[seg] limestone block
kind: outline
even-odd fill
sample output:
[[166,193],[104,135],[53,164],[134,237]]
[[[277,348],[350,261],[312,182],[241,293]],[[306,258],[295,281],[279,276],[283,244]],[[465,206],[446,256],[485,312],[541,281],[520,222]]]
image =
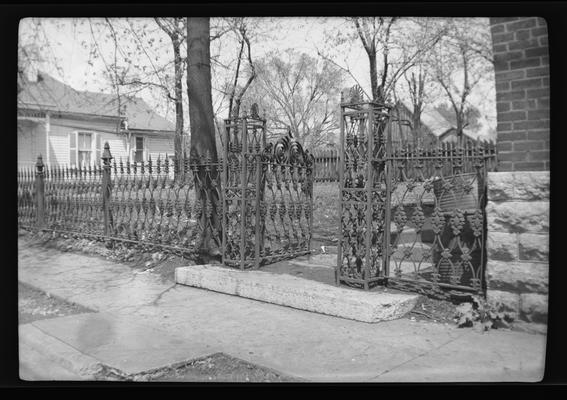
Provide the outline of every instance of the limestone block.
[[520,294],[511,292],[496,290],[487,290],[487,302],[492,306],[499,312],[513,313],[514,318],[519,315],[520,309]]
[[488,199],[491,201],[508,201],[514,199],[514,172],[489,172],[487,178]]
[[486,276],[488,288],[492,289],[523,292],[530,292],[547,293],[549,281],[549,267],[547,263],[521,262],[522,261],[510,262],[505,262],[492,260],[488,260],[486,268]]
[[536,201],[530,202],[513,201],[500,203],[492,202],[488,202],[486,209],[487,222],[488,232],[498,232],[521,233],[525,232],[538,233],[545,233],[549,232],[549,202],[545,201]]
[[549,171],[537,171],[532,172],[514,172],[514,199],[518,200],[537,201],[550,199],[550,175]]
[[487,252],[489,259],[494,260],[509,261],[518,260],[518,241],[516,233],[495,232],[489,231],[487,234]]
[[371,292],[334,286],[292,276],[259,271],[240,271],[212,265],[198,265],[187,267],[176,268],[175,275],[177,283],[266,302],[329,315],[371,323],[399,318],[412,310],[420,295],[389,292]]
[[548,296],[543,294],[528,293],[524,293],[520,295],[520,314],[521,318],[531,322],[545,323],[547,322],[548,306]]
[[545,234],[539,234],[523,233],[518,235],[519,245],[519,260],[542,261],[548,261],[549,253],[549,235]]

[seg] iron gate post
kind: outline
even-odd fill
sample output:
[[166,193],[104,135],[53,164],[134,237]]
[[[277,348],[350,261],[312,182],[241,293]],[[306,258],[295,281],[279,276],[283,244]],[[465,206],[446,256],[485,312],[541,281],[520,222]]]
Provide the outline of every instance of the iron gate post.
[[[228,208],[226,203],[227,199],[227,195],[223,188],[222,205],[222,225],[222,264],[226,266],[226,250],[227,240],[228,218]],[[222,163],[223,185],[224,187],[229,186],[229,167],[228,163],[229,141],[229,128],[225,127],[223,138],[223,158]]]
[[113,158],[110,152],[109,142],[105,142],[104,149],[102,156],[103,164],[102,194],[102,201],[104,216],[104,235],[109,236],[111,232],[111,220],[112,218],[110,210],[111,182],[111,159]]
[[368,117],[365,122],[367,125],[367,139],[368,141],[366,158],[367,166],[365,187],[366,197],[366,210],[365,221],[366,227],[365,238],[365,256],[363,282],[365,291],[369,289],[370,270],[371,258],[372,219],[373,196],[374,182],[374,123],[375,111],[373,107],[371,107],[368,113]]
[[241,143],[242,147],[241,152],[242,157],[241,174],[241,220],[240,253],[241,257],[240,264],[240,269],[245,270],[245,260],[246,238],[246,225],[247,203],[246,195],[248,183],[248,162],[247,119],[243,117],[242,122],[242,139]]
[[[337,236],[339,240],[337,248],[337,263],[335,271],[335,282],[338,287],[340,284],[340,270],[342,266],[343,259],[342,254],[342,244],[343,228],[342,224],[343,206],[344,171],[345,144],[344,139],[344,107],[340,104],[340,141],[339,164],[339,177],[338,181],[339,197],[339,202],[338,206],[339,210],[339,220]],[[343,102],[343,97],[341,94],[341,103]]]
[[263,201],[263,192],[264,188],[262,183],[263,163],[261,150],[262,150],[266,147],[265,128],[266,121],[264,119],[262,130],[262,144],[257,142],[258,138],[255,136],[256,143],[256,147],[253,155],[255,172],[255,244],[254,267],[257,270],[260,266],[260,260],[261,258],[260,253],[263,248],[263,226],[264,222],[261,216],[261,209]]
[[390,229],[391,221],[391,200],[392,182],[391,184],[392,176],[392,145],[391,124],[388,122],[386,130],[386,137],[384,141],[385,149],[385,155],[384,166],[386,197],[385,201],[383,245],[382,270],[385,284],[387,284],[390,273],[390,255],[391,227]]
[[35,181],[36,189],[37,215],[36,225],[40,229],[45,226],[45,187],[44,176],[45,178],[44,166],[41,153],[37,158],[36,167],[36,177]]

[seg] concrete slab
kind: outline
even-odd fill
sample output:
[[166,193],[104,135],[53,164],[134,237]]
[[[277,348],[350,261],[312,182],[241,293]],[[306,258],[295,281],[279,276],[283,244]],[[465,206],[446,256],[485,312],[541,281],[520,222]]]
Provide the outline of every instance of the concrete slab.
[[364,322],[373,323],[400,318],[414,307],[419,295],[385,292],[369,292],[328,285],[318,282],[299,278],[284,274],[278,275],[267,272],[233,270],[213,265],[200,265],[196,266],[177,268],[175,274],[177,283],[285,306]]
[[146,324],[142,324],[131,318],[123,315],[117,316],[106,313],[88,313],[58,318],[41,320],[32,323],[35,328],[71,347],[81,354],[104,365],[115,369],[128,375],[133,375],[159,368],[205,356],[214,352],[208,343],[201,342],[197,339],[188,341]]
[[54,362],[52,358],[45,355],[32,346],[20,342],[19,349],[20,358],[19,369],[19,376],[21,380],[28,381],[77,381],[90,380],[85,377],[68,370]]
[[175,289],[168,291],[156,305],[142,307],[135,313],[142,319],[159,323],[162,328],[175,335],[183,335],[189,342],[195,338],[206,338],[218,351],[280,372],[286,375],[314,381],[367,381],[384,371],[395,367],[420,355],[425,354],[465,333],[451,326],[421,323],[404,318],[372,324],[310,312],[196,288],[179,285]]
[[20,367],[29,366],[22,372],[26,375],[21,379],[40,380],[92,380],[97,372],[101,370],[102,366],[99,360],[84,354],[55,337],[47,333],[32,323],[19,325],[19,349]]
[[[377,376],[370,381],[379,382],[538,382],[543,379],[545,364],[546,336],[542,335],[527,335],[516,332],[492,330],[484,333],[468,330],[464,334],[442,347]],[[498,349],[497,356],[488,354],[491,349]],[[489,339],[490,345],[486,346]]]

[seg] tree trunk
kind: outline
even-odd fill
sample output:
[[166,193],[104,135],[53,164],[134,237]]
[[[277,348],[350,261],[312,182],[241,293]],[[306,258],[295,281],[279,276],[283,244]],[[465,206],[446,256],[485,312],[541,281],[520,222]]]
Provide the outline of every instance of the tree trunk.
[[458,115],[457,118],[456,130],[457,142],[458,145],[463,145],[463,117],[460,115]]
[[[188,61],[187,80],[191,137],[190,158],[192,163],[202,163],[203,161],[218,162],[218,158],[215,140],[214,115],[212,103],[210,60],[210,27],[209,18],[187,18],[187,57]],[[201,253],[216,256],[220,254],[221,239],[220,198],[221,194],[220,177],[216,169],[211,167],[211,172],[205,172],[203,167],[195,175],[195,181],[196,201],[200,202],[202,210],[200,224],[202,230],[199,248]]]
[[419,139],[422,135],[421,128],[421,115],[422,111],[421,107],[417,104],[414,104],[414,109],[412,117],[412,125],[413,143],[416,147],[419,143]]
[[377,57],[375,52],[368,51],[369,62],[370,66],[370,73],[372,93],[374,101],[381,101],[380,97],[378,81],[377,67],[376,63]]
[[178,162],[176,164],[176,168],[174,172],[176,180],[183,179],[183,171],[184,173],[183,165],[181,161],[183,158],[183,130],[184,126],[183,113],[182,86],[182,62],[180,52],[180,42],[177,36],[172,39],[174,55],[175,79],[175,100],[176,120],[176,124],[174,142],[174,153],[175,158]]

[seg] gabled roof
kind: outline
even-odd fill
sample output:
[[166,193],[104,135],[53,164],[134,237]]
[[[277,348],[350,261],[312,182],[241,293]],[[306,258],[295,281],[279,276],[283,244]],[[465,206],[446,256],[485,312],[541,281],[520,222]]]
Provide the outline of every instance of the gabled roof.
[[[422,112],[421,117],[422,124],[426,126],[435,136],[440,137],[444,133],[453,128],[452,124],[443,117],[439,112],[434,109],[430,107],[426,107]],[[411,107],[402,100],[398,100],[398,103],[404,106],[411,115],[413,112],[413,107]]]
[[[439,136],[439,139],[442,140],[448,136],[455,134],[456,136],[456,131],[457,131],[455,127],[451,127],[450,129],[443,133]],[[467,130],[463,129],[463,136],[472,140],[474,140],[476,139],[472,136],[470,134]]]
[[[18,107],[47,111],[57,111],[63,113],[76,113],[121,119],[118,113],[118,98],[114,95],[76,90],[43,72],[38,72],[38,81],[33,82],[21,77],[18,82],[21,90],[18,94]],[[157,131],[174,131],[175,127],[171,122],[154,112],[143,99],[136,97],[121,97],[129,129],[133,129]]]

